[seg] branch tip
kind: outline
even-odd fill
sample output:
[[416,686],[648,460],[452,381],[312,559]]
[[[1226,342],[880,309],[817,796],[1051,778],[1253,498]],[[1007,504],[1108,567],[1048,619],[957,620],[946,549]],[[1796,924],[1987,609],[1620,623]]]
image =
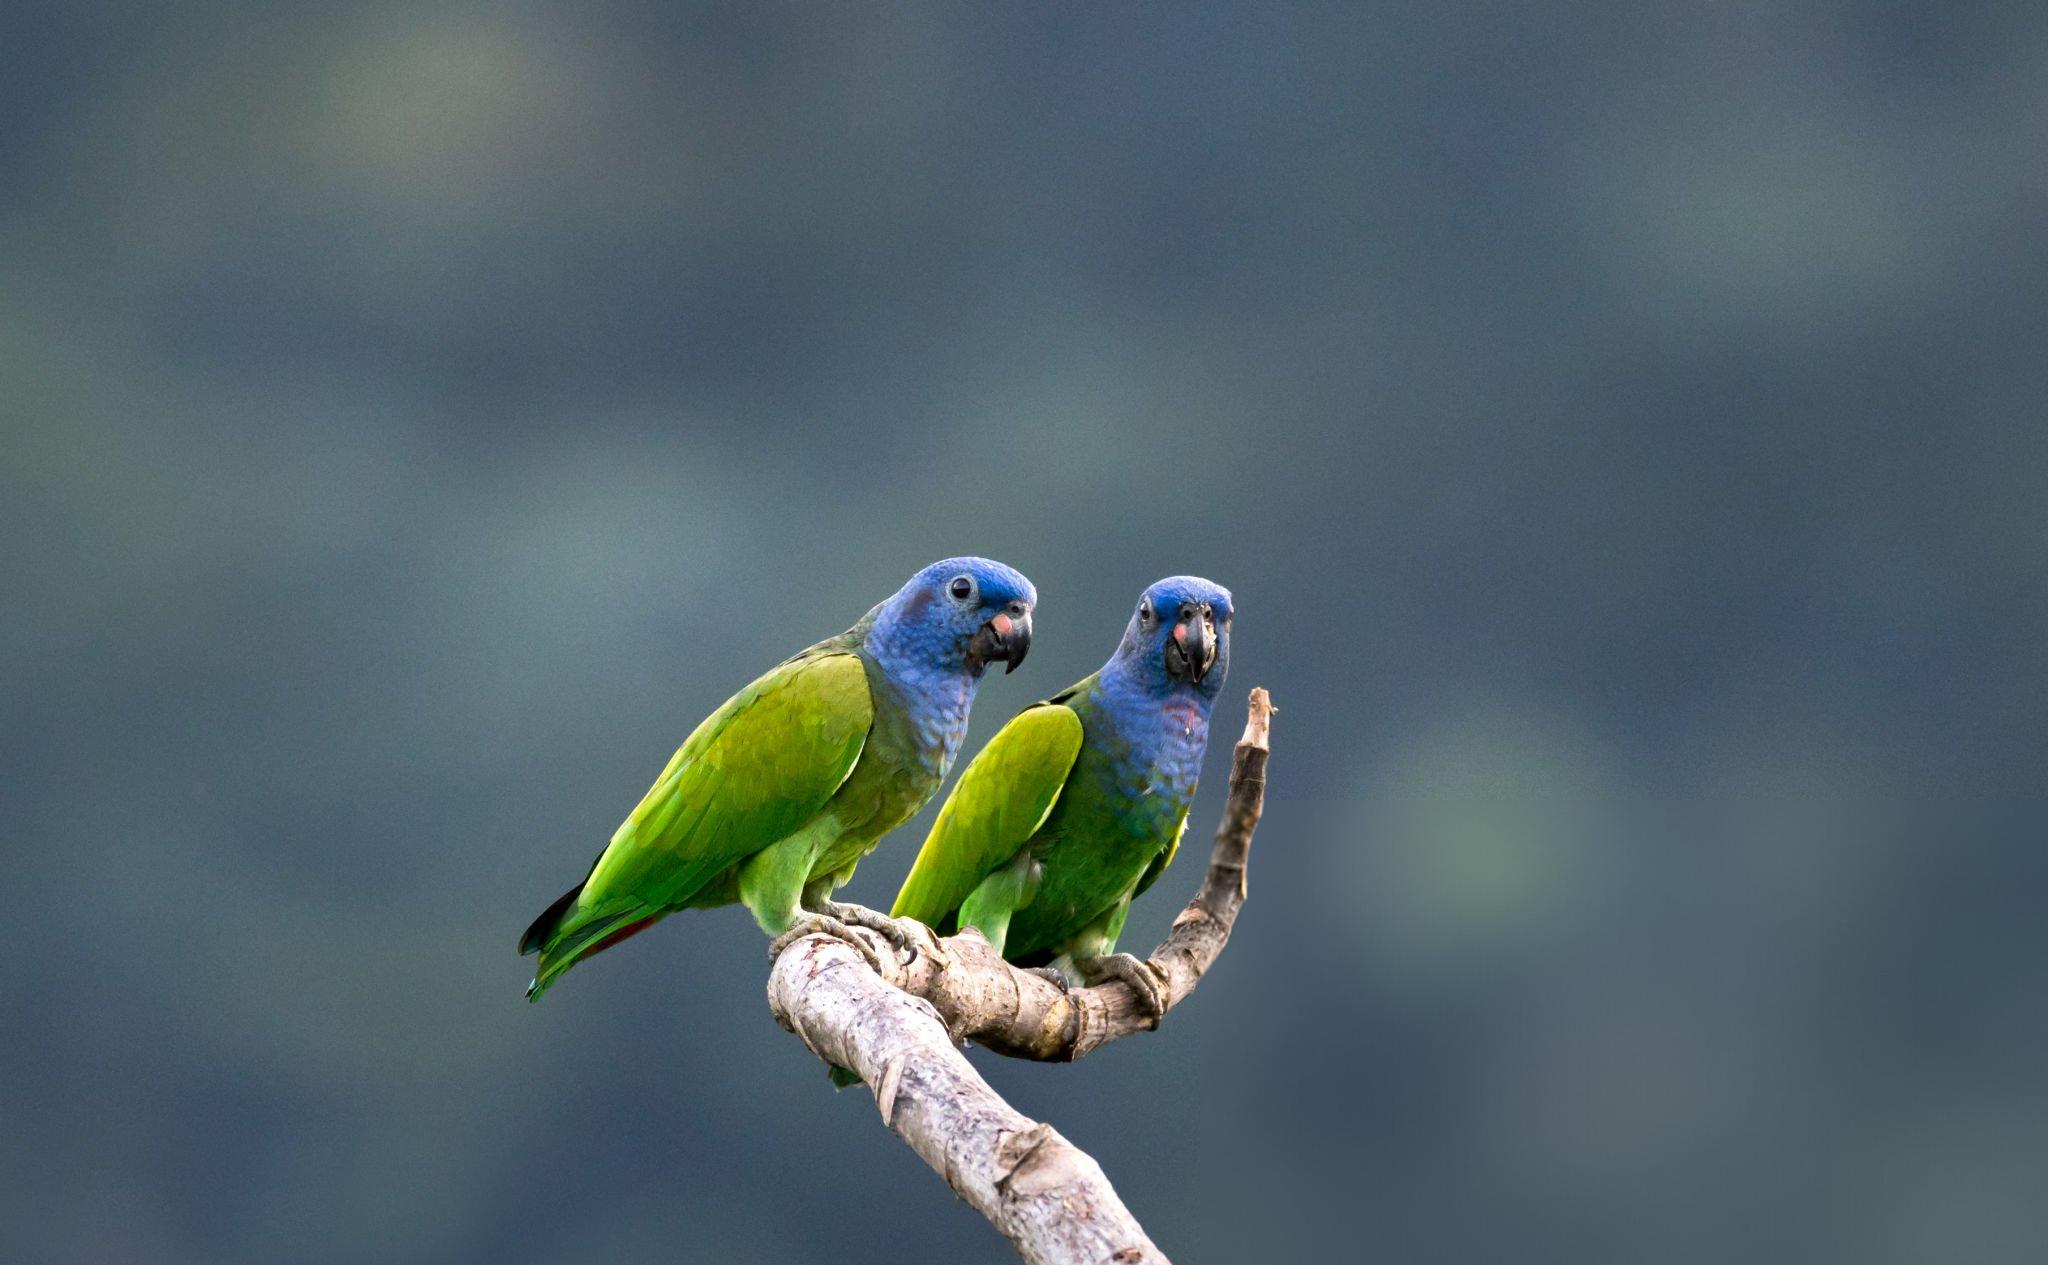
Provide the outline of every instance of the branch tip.
[[1264,687],[1254,687],[1249,694],[1247,721],[1243,736],[1237,745],[1260,750],[1269,750],[1270,717],[1279,710],[1272,704],[1270,695]]

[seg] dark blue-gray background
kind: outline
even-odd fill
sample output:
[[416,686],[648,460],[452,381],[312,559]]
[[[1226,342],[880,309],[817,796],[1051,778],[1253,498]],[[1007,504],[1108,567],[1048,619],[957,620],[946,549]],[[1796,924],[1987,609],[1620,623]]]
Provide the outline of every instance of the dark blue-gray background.
[[[1024,671],[986,686],[971,741],[1100,662],[1150,579],[1194,570],[1235,589],[1237,649],[1188,852],[1132,920],[1147,946],[1195,885],[1246,687],[1268,685],[1283,709],[1248,909],[1220,969],[1161,1030],[1065,1068],[976,1059],[999,1089],[1094,1153],[1169,1254],[1197,1260],[2019,1262],[2048,1242],[2048,871],[2028,793],[2043,772],[2048,543],[2048,10],[2025,4],[1426,4],[1233,11],[1176,6],[122,5],[73,0],[0,17],[0,591],[8,964],[1,984],[0,1257],[27,1262],[999,1260],[1004,1245],[767,1017],[761,938],[737,910],[682,916],[525,1006],[516,932],[580,871],[684,732],[755,671],[851,620],[926,560],[970,550],[1016,563],[1041,586],[1040,641]],[[849,894],[886,903],[924,818],[873,856]]]

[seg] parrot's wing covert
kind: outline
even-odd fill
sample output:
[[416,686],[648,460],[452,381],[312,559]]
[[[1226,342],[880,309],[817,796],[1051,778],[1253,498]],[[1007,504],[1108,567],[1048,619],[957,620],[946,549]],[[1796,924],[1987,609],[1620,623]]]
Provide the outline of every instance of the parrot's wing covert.
[[893,906],[892,915],[937,925],[957,908],[986,876],[1012,858],[1045,821],[1062,791],[1082,744],[1083,730],[1078,715],[1062,703],[1044,703],[1025,710],[1005,726],[970,763],[944,805]]
[[578,923],[609,921],[622,912],[660,911],[686,899],[721,871],[806,825],[852,773],[872,722],[872,704],[863,664],[853,653],[797,656],[741,690],[691,734],[597,860],[577,905]]

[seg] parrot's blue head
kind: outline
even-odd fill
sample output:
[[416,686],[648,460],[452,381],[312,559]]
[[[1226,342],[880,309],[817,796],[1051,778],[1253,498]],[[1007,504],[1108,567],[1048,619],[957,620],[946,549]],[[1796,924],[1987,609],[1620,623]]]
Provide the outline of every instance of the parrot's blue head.
[[1159,696],[1185,689],[1206,703],[1218,696],[1228,670],[1232,600],[1229,591],[1207,580],[1187,575],[1159,580],[1144,591],[1117,651],[1105,668]]
[[1037,592],[1026,576],[1000,562],[972,556],[945,559],[925,567],[871,613],[866,645],[885,665],[924,672],[964,672],[977,679],[988,664],[1002,660],[1010,671],[1023,662],[1030,645]]

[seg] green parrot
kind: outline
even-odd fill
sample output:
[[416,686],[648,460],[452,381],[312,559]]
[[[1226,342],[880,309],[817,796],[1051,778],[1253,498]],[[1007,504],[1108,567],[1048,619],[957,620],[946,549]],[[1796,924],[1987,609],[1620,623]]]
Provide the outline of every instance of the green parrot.
[[1172,577],[1147,588],[1115,654],[1097,673],[1013,718],[970,763],[946,801],[894,904],[892,914],[919,920],[943,934],[972,924],[1009,960],[1027,967],[1049,962],[1062,978],[1126,980],[1155,1016],[1164,1008],[1158,981],[1138,958],[1113,952],[1133,898],[1154,883],[1176,852],[1206,747],[1209,715],[1227,672],[1232,599],[1226,589],[1196,577]]
[[1028,652],[1036,590],[1022,574],[997,562],[964,556],[933,563],[845,632],[796,654],[734,695],[691,733],[579,883],[539,916],[520,938],[520,953],[541,955],[528,995],[534,1001],[568,968],[683,908],[743,903],[768,934],[780,934],[804,920],[825,927],[847,920],[899,937],[893,922],[829,899],[881,837],[916,813],[934,794],[958,751],[984,666],[1003,660],[1012,671]]

